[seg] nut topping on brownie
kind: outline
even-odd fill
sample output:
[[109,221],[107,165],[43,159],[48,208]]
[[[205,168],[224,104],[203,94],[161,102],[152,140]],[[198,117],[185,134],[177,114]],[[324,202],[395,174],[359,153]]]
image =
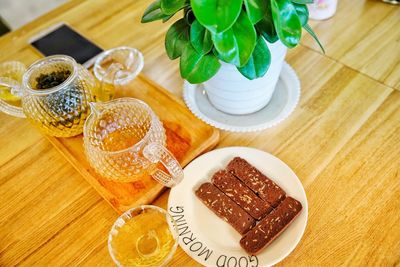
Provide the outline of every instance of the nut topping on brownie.
[[217,187],[223,192],[237,204],[250,214],[254,219],[259,220],[262,218],[272,210],[272,207],[265,201],[261,199],[251,190],[233,175],[225,170],[221,170],[214,174],[212,178],[212,183]]
[[242,235],[245,233],[255,225],[255,220],[245,211],[216,187],[210,183],[204,183],[196,190],[196,194],[198,198],[202,200],[203,203],[217,215],[223,219],[227,222],[238,231]]
[[282,200],[286,197],[285,191],[281,188],[274,182],[245,160],[239,157],[235,157],[232,161],[230,161],[227,167],[227,170],[236,176],[262,199],[268,202],[272,207],[277,207]]
[[240,241],[240,244],[245,251],[250,254],[257,254],[261,250],[267,246],[281,234],[299,214],[302,208],[302,206],[300,202],[291,197],[287,197],[282,202],[276,209],[269,214],[263,219],[252,229],[245,234]]
[[274,182],[245,160],[239,157],[236,157],[228,163],[226,170],[221,170],[215,173],[212,178],[213,184],[208,182],[203,184],[196,190],[196,194],[203,203],[217,215],[227,222],[243,236],[240,241],[241,247],[248,253],[253,255],[258,253],[276,239],[292,222],[300,213],[302,209],[301,203],[292,197],[286,195],[285,191]]

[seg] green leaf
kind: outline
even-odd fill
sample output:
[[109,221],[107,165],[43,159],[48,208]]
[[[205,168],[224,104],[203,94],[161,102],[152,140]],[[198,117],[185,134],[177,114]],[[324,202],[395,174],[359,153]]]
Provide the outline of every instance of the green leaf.
[[201,83],[208,80],[215,75],[218,71],[221,65],[217,57],[216,57],[211,53],[204,55],[197,52],[189,43],[185,48],[180,60],[180,69],[181,77],[187,80],[193,84],[197,83]]
[[190,40],[192,45],[196,50],[197,52],[202,54],[206,54],[210,52],[213,46],[213,43],[211,37],[211,33],[196,20],[192,23],[190,30]]
[[177,21],[171,26],[167,32],[165,39],[165,47],[168,57],[172,60],[178,58],[182,53],[186,45],[189,43],[188,30],[189,27],[184,19],[181,19]]
[[271,62],[271,55],[267,45],[264,39],[260,36],[257,41],[256,46],[247,64],[242,67],[238,68],[239,72],[244,76],[251,80],[261,77],[263,77],[268,70]]
[[274,21],[272,18],[271,6],[271,2],[270,1],[266,1],[267,7],[267,11],[262,19],[256,24],[256,28],[257,30],[264,38],[266,40],[270,43],[274,43],[279,40],[278,34],[277,34],[275,30]]
[[266,1],[267,5],[267,10],[264,17],[256,24],[256,28],[259,33],[264,37],[264,39],[271,43],[273,43],[280,39],[279,38],[276,32],[274,24],[272,17],[271,7],[270,5],[270,1]]
[[254,49],[256,42],[257,37],[256,32],[249,18],[243,10],[239,17],[233,26],[225,32],[212,34],[212,39],[215,47],[219,54],[220,58],[224,61],[235,65],[238,67],[245,65],[249,59]]
[[190,25],[194,22],[195,18],[194,14],[191,8],[185,8],[184,15],[184,17],[188,25]]
[[191,0],[190,3],[196,18],[201,24],[213,33],[219,33],[225,31],[230,28],[234,24],[241,12],[243,0]]
[[218,52],[215,48],[214,46],[212,49],[213,56],[214,55],[221,60],[222,60],[220,57],[219,53]]
[[169,20],[169,19],[173,17],[173,15],[171,15],[164,17],[162,20],[163,24],[164,23]]
[[293,5],[290,0],[271,0],[271,7],[275,28],[278,35],[283,44],[290,48],[295,47],[299,43],[301,36],[301,23],[296,11]]
[[309,4],[314,3],[314,0],[290,0],[294,3],[301,4]]
[[256,24],[256,27],[258,31],[264,38],[266,40],[271,43],[273,43],[280,39],[279,38],[275,30],[275,28],[271,17],[265,16],[261,21]]
[[263,0],[244,0],[244,2],[246,9],[248,15],[252,23],[255,24],[261,20],[263,18],[267,11],[267,2],[269,1]]
[[161,4],[160,6],[163,13],[167,15],[172,15],[174,14],[181,9],[182,9],[189,4],[187,2],[186,0],[161,0]]
[[144,23],[150,22],[163,19],[164,22],[171,18],[172,16],[164,14],[161,9],[160,4],[160,0],[156,0],[156,1],[149,5],[145,11],[142,17],[141,22]]
[[309,16],[309,12],[307,6],[305,4],[301,4],[293,3],[293,7],[294,6],[301,23],[302,26],[306,25],[308,21]]
[[325,51],[323,46],[320,42],[315,33],[312,29],[307,23],[305,26],[304,24],[304,29],[311,35],[318,44],[324,54],[325,54]]

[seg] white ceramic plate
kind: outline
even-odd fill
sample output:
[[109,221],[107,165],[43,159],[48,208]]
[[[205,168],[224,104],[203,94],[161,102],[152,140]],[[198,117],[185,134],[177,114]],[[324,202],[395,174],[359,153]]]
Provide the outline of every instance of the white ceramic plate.
[[217,128],[228,131],[237,132],[250,132],[263,130],[272,127],[286,119],[294,110],[298,103],[300,96],[300,82],[294,70],[285,61],[274,93],[268,105],[259,111],[246,115],[231,115],[218,110],[211,104],[205,92],[202,84],[191,84],[185,81],[183,88],[183,97],[186,104],[193,114],[208,124]]
[[[308,208],[306,194],[300,181],[292,170],[282,161],[270,154],[260,150],[244,147],[229,147],[212,151],[197,158],[184,169],[185,179],[171,190],[168,202],[168,211],[177,222],[179,235],[179,245],[188,255],[201,264],[207,266],[271,266],[282,260],[296,247],[302,236],[306,226],[308,214]],[[240,235],[227,223],[218,217],[211,211],[196,197],[194,192],[203,182],[210,181],[212,174],[218,170],[224,168],[231,159],[236,156],[241,156],[273,180],[285,190],[287,194],[299,200],[303,206],[302,212],[288,228],[269,246],[256,256],[249,255],[239,246]]]

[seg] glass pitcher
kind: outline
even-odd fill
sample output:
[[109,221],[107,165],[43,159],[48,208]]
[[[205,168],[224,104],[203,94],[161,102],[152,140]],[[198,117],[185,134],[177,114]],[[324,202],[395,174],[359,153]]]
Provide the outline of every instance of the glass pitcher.
[[37,61],[31,65],[23,75],[22,84],[18,83],[17,81],[8,79],[8,83],[3,81],[2,86],[8,85],[11,93],[18,95],[21,99],[21,107],[12,105],[0,99],[0,110],[10,115],[22,118],[26,118],[34,125],[47,134],[58,137],[70,137],[82,133],[83,129],[84,123],[90,111],[89,102],[93,101],[92,92],[95,86],[95,81],[93,76],[83,67],[76,62],[73,58],[63,55],[54,55]]
[[[92,112],[85,123],[84,130],[84,146],[86,155],[91,166],[103,177],[110,180],[121,182],[131,182],[140,179],[144,174],[149,174],[156,180],[165,186],[172,187],[181,181],[183,177],[183,172],[179,163],[171,153],[165,148],[166,142],[166,138],[165,131],[160,121],[148,105],[142,101],[132,98],[121,98],[102,103],[91,103]],[[157,168],[159,162],[168,170],[169,174]]]

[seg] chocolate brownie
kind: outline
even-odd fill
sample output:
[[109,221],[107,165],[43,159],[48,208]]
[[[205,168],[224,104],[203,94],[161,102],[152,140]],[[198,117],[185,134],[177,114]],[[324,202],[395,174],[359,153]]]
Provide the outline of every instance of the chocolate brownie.
[[282,202],[276,209],[269,214],[262,220],[252,229],[245,234],[240,241],[241,247],[248,253],[253,255],[257,253],[262,249],[267,246],[281,234],[299,214],[302,208],[301,203],[291,197],[287,197]]
[[259,220],[269,213],[273,208],[265,201],[260,198],[251,190],[232,174],[225,170],[221,170],[213,175],[212,179],[212,183],[228,196],[230,198],[251,215],[254,219]]
[[216,187],[212,184],[207,182],[203,184],[196,190],[196,194],[198,198],[202,200],[202,202],[216,214],[227,222],[242,235],[245,233],[255,225],[255,220],[245,211]]
[[277,207],[280,202],[286,197],[285,191],[281,188],[274,182],[245,160],[239,157],[235,157],[232,161],[230,161],[226,169],[237,177],[252,190],[262,199],[268,202],[272,207]]

